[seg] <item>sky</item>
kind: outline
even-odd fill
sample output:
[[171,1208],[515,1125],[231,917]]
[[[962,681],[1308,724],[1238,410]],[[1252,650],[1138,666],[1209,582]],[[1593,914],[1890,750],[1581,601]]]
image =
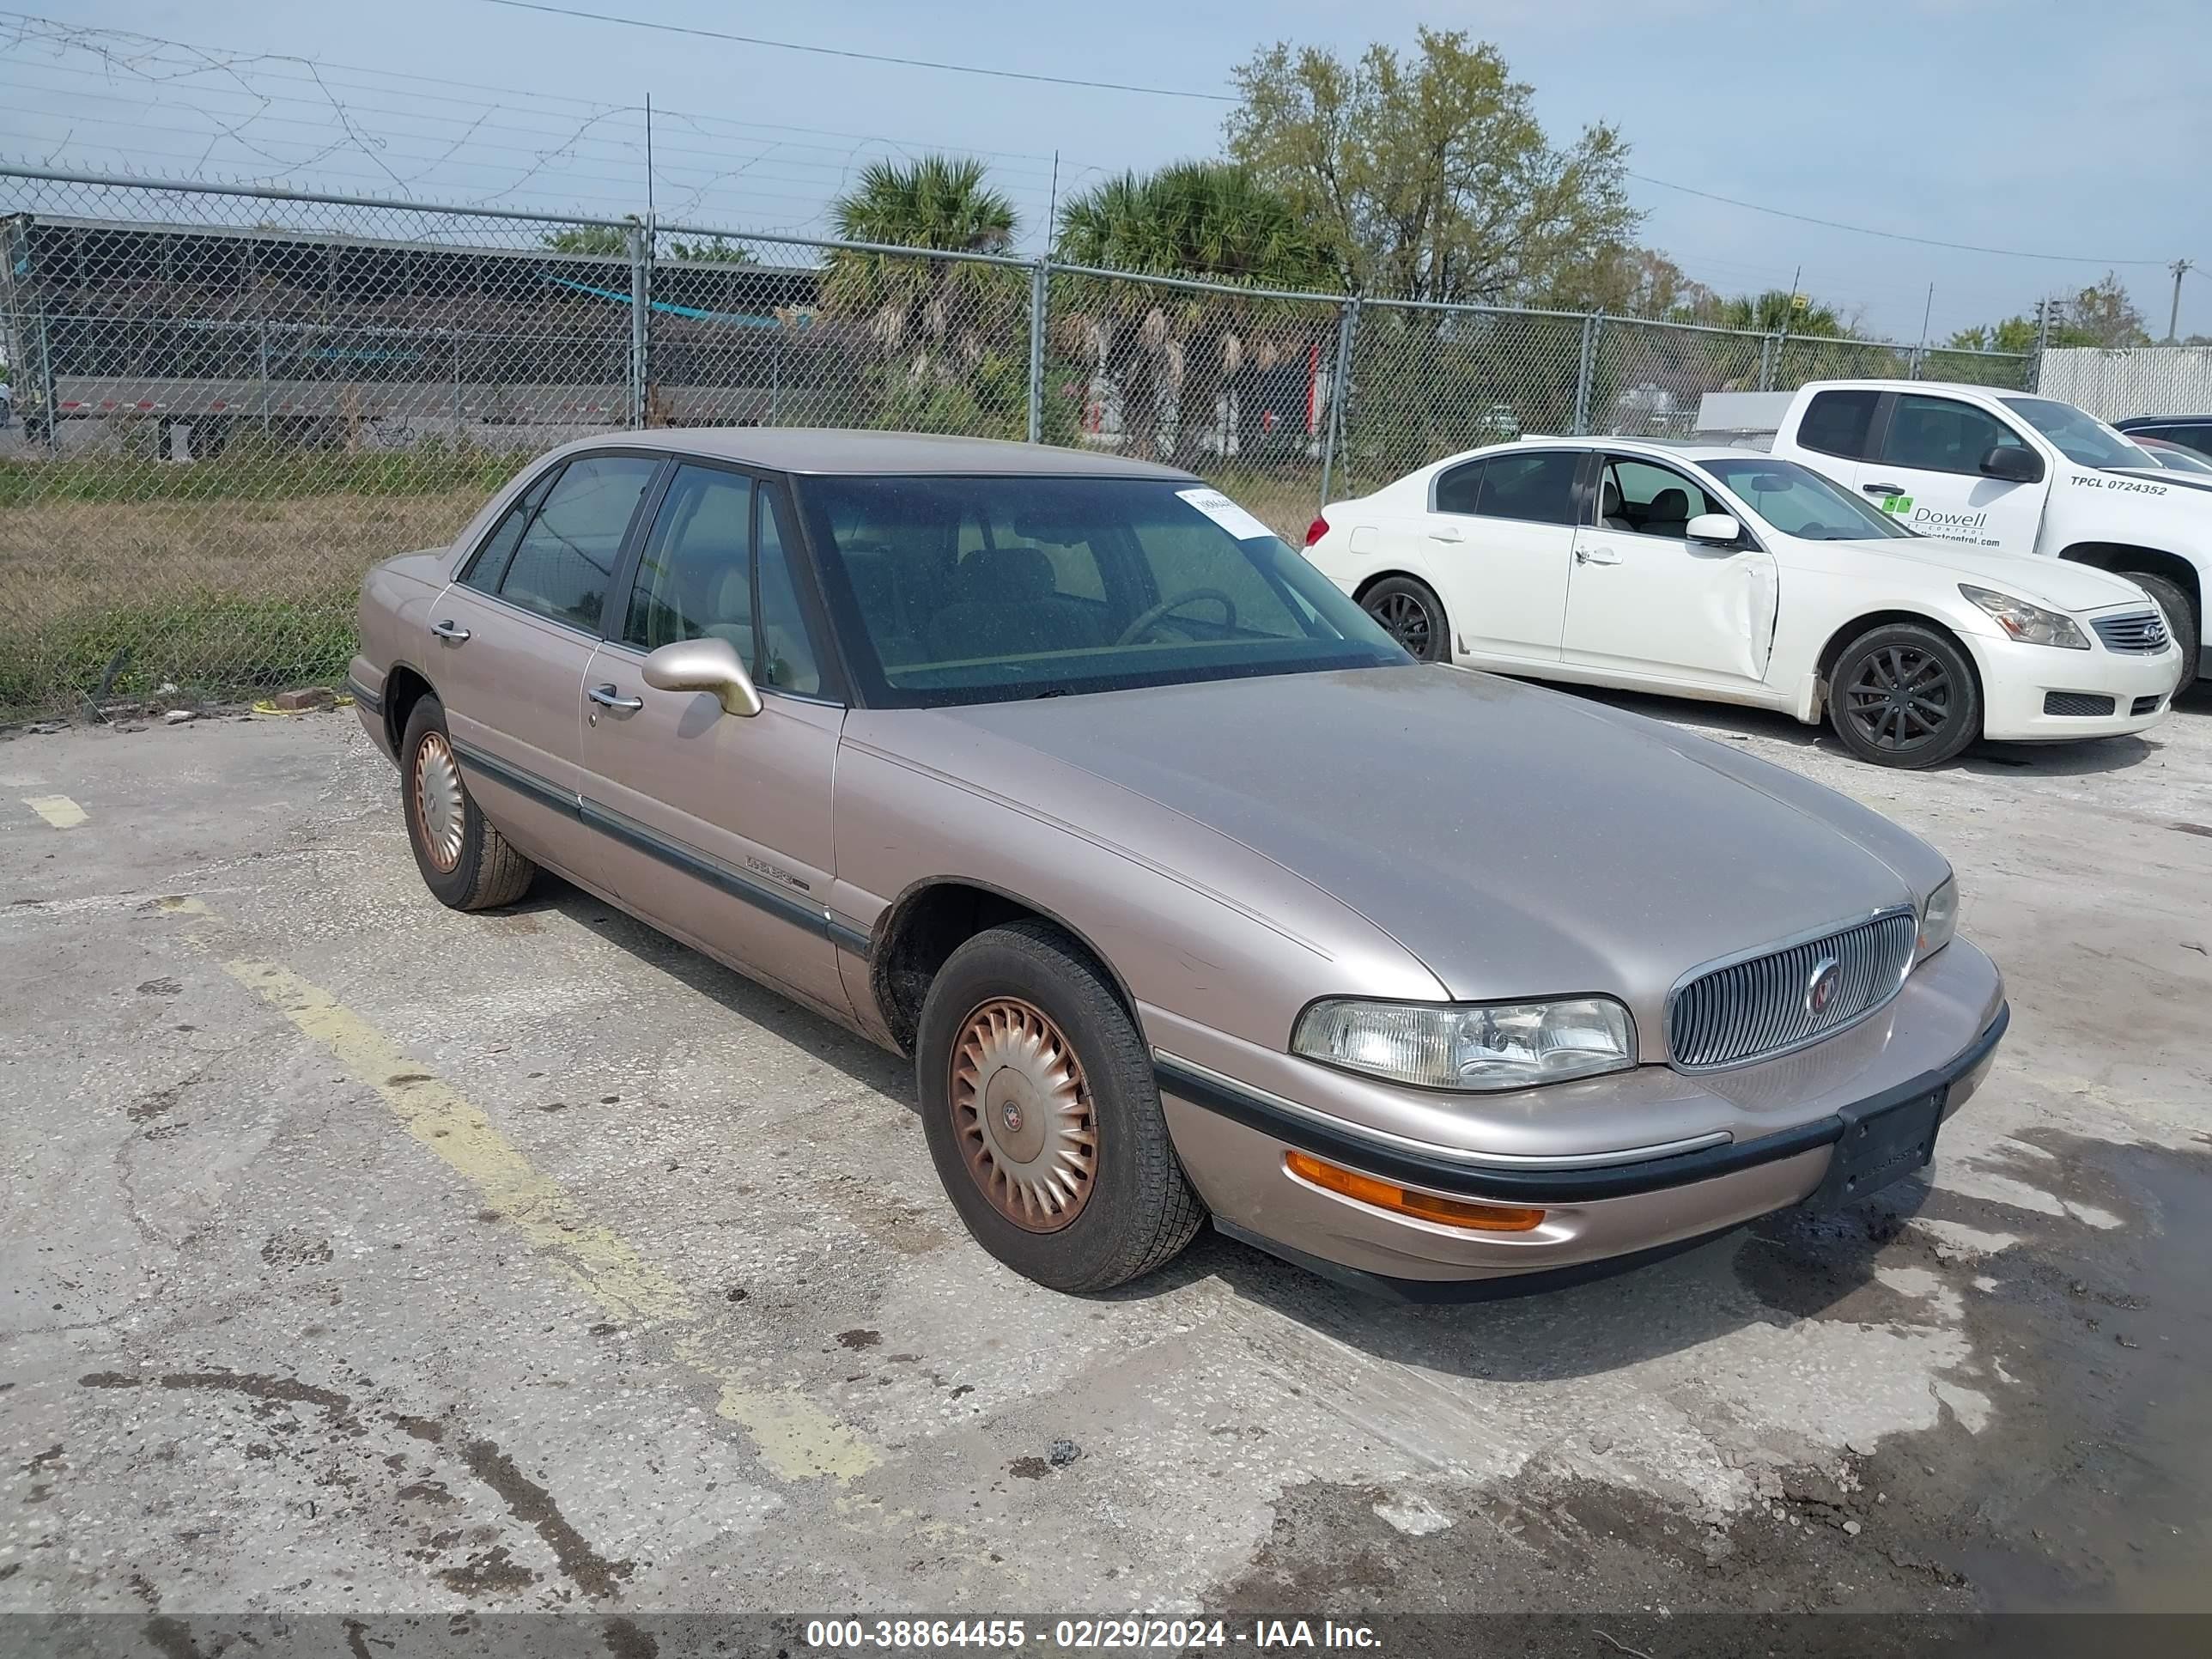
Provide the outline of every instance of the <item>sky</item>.
[[[579,8],[811,45],[1223,95],[1254,48],[1278,38],[1355,54],[1374,40],[1410,48],[1420,23],[1496,42],[1557,140],[1604,120],[1627,139],[1643,239],[1723,293],[1796,285],[1889,338],[1942,338],[2119,271],[2157,337],[2166,331],[2175,258],[2203,260],[2182,283],[2179,331],[2212,334],[2212,194],[2196,161],[2212,153],[2212,3],[2171,0],[2085,9],[2045,0],[1496,0],[1486,5],[1277,0],[1262,9],[1131,0],[1104,6],[832,0],[774,9],[692,0],[557,0]],[[1024,251],[1041,246],[1053,198],[1112,172],[1219,152],[1224,102],[953,74],[665,33],[465,0],[301,5],[258,0],[72,0],[46,13],[0,13],[0,156],[16,163],[233,179],[618,216],[643,206],[643,104],[654,104],[653,204],[663,220],[823,236],[826,203],[868,158],[943,148],[981,153],[1023,216]],[[1857,227],[2006,252],[1961,252],[1823,227],[1690,195],[1688,190]],[[125,31],[200,48],[197,56],[82,31]]]

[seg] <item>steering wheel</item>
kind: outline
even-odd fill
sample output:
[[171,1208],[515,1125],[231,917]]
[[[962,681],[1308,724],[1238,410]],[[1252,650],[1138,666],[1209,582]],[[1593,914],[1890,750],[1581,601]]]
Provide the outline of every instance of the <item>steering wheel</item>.
[[1146,609],[1124,629],[1114,642],[1116,647],[1133,643],[1168,614],[1185,605],[1202,599],[1218,603],[1224,612],[1224,628],[1234,629],[1237,614],[1233,599],[1218,588],[1200,587],[1186,590]]

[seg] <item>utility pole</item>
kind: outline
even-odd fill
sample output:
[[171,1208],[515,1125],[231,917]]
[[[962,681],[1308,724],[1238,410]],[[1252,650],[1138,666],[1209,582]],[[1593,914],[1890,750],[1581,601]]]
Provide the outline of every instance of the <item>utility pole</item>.
[[2175,343],[2178,337],[2178,315],[2183,277],[2187,271],[2192,268],[2194,262],[2184,258],[2176,260],[2170,267],[2173,276],[2173,290],[2169,319],[2169,326],[2166,340],[2168,345]]

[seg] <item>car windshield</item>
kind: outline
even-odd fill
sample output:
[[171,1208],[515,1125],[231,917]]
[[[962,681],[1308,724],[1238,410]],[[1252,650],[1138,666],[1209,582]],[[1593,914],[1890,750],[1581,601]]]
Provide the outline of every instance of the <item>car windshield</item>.
[[2121,434],[2071,404],[2048,398],[2021,397],[1999,400],[2057,446],[2066,457],[2080,465],[2101,469],[2134,468],[2155,464],[2148,454]]
[[1411,660],[1362,609],[1256,520],[1213,489],[1174,478],[1000,476],[811,477],[798,485],[831,605],[870,702],[910,707],[1100,691],[1201,679],[1409,664]]
[[1704,470],[1744,501],[1759,517],[1782,534],[1809,540],[1847,540],[1911,537],[1914,532],[1821,476],[1796,463],[1765,457],[1748,456],[1703,462]]

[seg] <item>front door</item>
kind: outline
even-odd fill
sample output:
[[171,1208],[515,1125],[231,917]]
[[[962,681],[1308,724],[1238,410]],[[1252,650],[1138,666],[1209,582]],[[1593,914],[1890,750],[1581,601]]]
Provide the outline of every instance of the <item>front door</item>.
[[[1875,440],[1874,458],[1858,465],[1855,481],[1869,501],[1920,533],[1978,549],[2033,554],[2050,484],[2050,470],[2038,447],[1997,415],[1973,404],[1935,392],[1897,392],[1883,429]],[[2020,448],[2036,457],[2042,470],[2034,482],[2010,482],[1982,474],[1980,460],[1992,448]]]
[[524,850],[565,868],[574,865],[583,678],[600,635],[603,607],[632,517],[661,463],[646,455],[583,456],[555,465],[521,492],[434,605],[422,660],[444,707],[453,750],[486,815]]
[[1763,679],[1771,647],[1777,596],[1777,566],[1771,555],[1749,544],[1728,547],[1691,542],[1686,533],[1690,518],[1728,510],[1687,475],[1640,458],[1607,456],[1589,523],[1577,529],[1562,655],[1565,663],[1668,681],[1716,685],[1741,684]]
[[[825,919],[833,866],[831,790],[843,706],[826,698],[814,637],[798,599],[787,550],[794,544],[791,508],[781,485],[718,466],[686,463],[677,469],[642,544],[632,586],[583,679],[583,820],[605,839],[617,896],[662,928],[817,1006],[849,1013]],[[708,693],[660,691],[643,684],[641,663],[659,645],[711,635],[728,640],[748,665],[763,703],[757,716],[732,716]]]

